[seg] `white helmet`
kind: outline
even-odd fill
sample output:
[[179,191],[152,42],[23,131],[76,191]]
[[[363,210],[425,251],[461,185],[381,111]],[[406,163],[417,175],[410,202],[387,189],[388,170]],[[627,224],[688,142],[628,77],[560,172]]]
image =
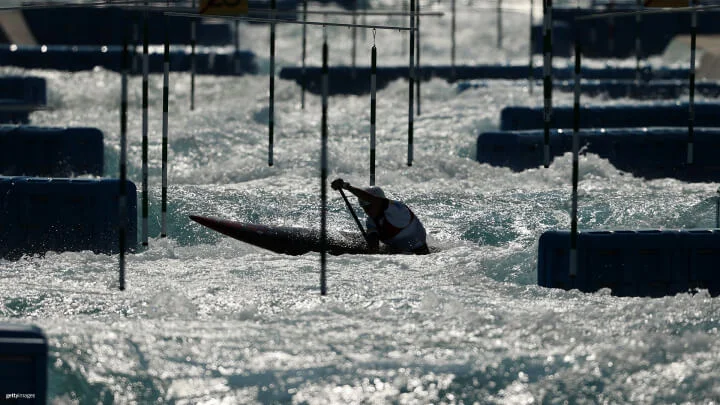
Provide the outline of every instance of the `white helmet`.
[[[382,198],[386,198],[384,191],[379,187],[377,186],[373,186],[362,189],[366,192],[374,196]],[[366,207],[372,204],[368,201],[367,201],[360,199],[359,198],[359,202],[362,207]]]

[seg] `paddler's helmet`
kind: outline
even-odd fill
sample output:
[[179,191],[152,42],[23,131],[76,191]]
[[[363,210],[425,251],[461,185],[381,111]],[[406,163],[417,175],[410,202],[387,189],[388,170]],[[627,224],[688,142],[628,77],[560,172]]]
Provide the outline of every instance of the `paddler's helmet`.
[[[362,189],[366,192],[377,197],[384,198],[386,198],[384,192],[380,187],[376,186],[373,186]],[[360,199],[359,198],[359,202],[362,207],[366,207],[371,205],[370,202]]]

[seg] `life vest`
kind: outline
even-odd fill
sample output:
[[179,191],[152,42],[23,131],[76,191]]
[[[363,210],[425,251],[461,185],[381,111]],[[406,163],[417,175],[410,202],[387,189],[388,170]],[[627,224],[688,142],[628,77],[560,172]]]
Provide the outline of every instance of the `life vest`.
[[384,210],[381,217],[374,221],[377,227],[378,235],[380,240],[385,243],[390,241],[404,229],[412,224],[416,220],[416,216],[409,207],[405,206],[408,210],[410,214],[410,219],[408,223],[405,227],[400,228],[393,225],[385,218]]

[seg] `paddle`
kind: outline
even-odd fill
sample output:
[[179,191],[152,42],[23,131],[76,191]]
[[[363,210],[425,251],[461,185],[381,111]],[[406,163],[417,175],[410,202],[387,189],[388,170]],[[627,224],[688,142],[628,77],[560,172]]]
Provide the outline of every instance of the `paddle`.
[[353,208],[348,199],[344,193],[343,189],[338,189],[338,190],[342,196],[345,202],[348,209],[352,215],[363,236],[365,240],[369,243],[369,240],[367,235],[362,225]]

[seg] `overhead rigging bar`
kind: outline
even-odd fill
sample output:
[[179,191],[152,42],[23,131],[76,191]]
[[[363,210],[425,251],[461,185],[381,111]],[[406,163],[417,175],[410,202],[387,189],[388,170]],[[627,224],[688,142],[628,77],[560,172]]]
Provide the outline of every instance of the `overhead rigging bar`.
[[588,15],[575,17],[576,21],[607,18],[613,17],[632,16],[639,14],[662,14],[683,13],[687,13],[709,11],[714,11],[720,9],[720,5],[715,5],[711,6],[687,7],[664,8],[658,9],[648,9],[646,8],[642,10],[622,12],[616,12],[592,14]]
[[210,16],[202,14],[194,13],[165,12],[165,14],[172,16],[196,18],[197,17],[204,17],[216,19],[223,19],[238,20],[256,22],[280,23],[293,24],[307,25],[324,26],[328,27],[332,26],[343,27],[352,27],[372,29],[379,29],[405,31],[415,31],[416,28],[401,26],[373,25],[363,24],[352,24],[327,22],[307,21],[300,21],[281,19],[274,19],[254,17],[214,15]]

